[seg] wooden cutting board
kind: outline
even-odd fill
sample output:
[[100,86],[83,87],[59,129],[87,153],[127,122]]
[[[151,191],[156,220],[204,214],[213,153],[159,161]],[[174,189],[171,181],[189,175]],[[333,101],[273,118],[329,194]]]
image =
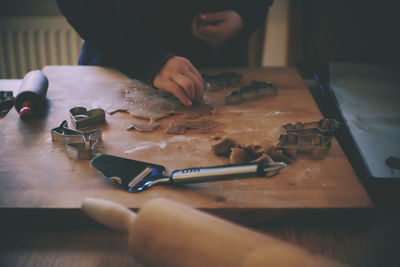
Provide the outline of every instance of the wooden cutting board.
[[[361,209],[373,207],[371,202],[339,145],[335,139],[327,157],[322,160],[314,160],[304,154],[273,178],[255,178],[198,184],[181,187],[157,186],[140,193],[127,193],[114,187],[90,165],[89,160],[74,160],[67,157],[64,146],[51,141],[50,130],[69,118],[69,108],[80,106],[88,108],[104,107],[122,101],[125,88],[139,84],[114,70],[98,67],[68,66],[50,66],[43,69],[49,80],[48,98],[49,102],[49,111],[46,118],[22,123],[14,109],[0,121],[0,135],[2,139],[0,147],[0,212],[8,211],[51,210],[61,213],[65,210],[78,210],[85,197],[99,197],[120,203],[136,210],[151,198],[160,197],[176,200],[230,219],[251,223],[263,221],[273,212],[330,209]],[[183,115],[176,115],[160,120],[161,127],[152,134],[125,130],[131,123],[146,123],[146,120],[137,119],[126,113],[106,114],[107,123],[97,127],[103,130],[103,142],[100,147],[100,152],[163,165],[170,171],[181,168],[229,164],[229,159],[215,156],[211,150],[211,145],[216,143],[214,136],[235,138],[243,144],[251,144],[269,137],[277,141],[281,125],[288,123],[316,121],[323,118],[302,79],[294,68],[266,68],[248,69],[233,69],[206,70],[208,74],[236,70],[244,75],[244,82],[248,83],[252,80],[271,81],[278,86],[278,96],[230,106],[223,106],[223,98],[231,89],[206,94],[204,101],[216,107],[217,114],[198,118],[209,118],[217,121],[221,124],[209,134],[201,134],[189,129],[183,136],[164,133],[169,122],[174,119],[180,119]]]

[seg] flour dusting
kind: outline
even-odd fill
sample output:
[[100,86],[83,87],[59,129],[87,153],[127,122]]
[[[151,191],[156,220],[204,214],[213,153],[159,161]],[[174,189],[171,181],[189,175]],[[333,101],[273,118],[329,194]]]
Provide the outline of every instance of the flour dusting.
[[313,165],[301,172],[293,179],[291,179],[290,183],[293,184],[305,183],[304,182],[315,180],[314,179],[320,172],[320,166],[318,165]]
[[270,111],[272,112],[268,112],[263,115],[265,116],[274,116],[283,115],[286,113],[279,111]]
[[198,139],[200,139],[200,137],[187,137],[183,135],[178,135],[173,137],[169,139],[168,138],[168,142],[172,142],[170,143],[177,142],[181,142],[192,141]]
[[166,146],[167,145],[166,142],[160,142],[160,143],[149,141],[143,141],[145,142],[136,143],[134,147],[128,148],[129,149],[124,152],[127,153],[133,153],[137,151],[143,150],[154,147],[157,147],[161,149],[164,149]]

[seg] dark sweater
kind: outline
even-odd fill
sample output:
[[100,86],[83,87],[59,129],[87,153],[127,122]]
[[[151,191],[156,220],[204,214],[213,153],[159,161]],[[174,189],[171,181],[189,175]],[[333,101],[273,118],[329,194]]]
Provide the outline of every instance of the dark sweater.
[[[82,65],[99,65],[113,67],[130,77],[150,81],[171,54],[187,57],[196,67],[244,66],[248,64],[248,40],[251,33],[264,23],[267,12],[273,0],[227,0],[223,1],[213,0],[194,0],[190,1],[178,0],[163,1],[159,0],[134,1],[124,0],[56,0],[59,8],[68,21],[85,41],[79,62]],[[205,42],[192,36],[192,18],[200,12],[213,12],[233,9],[243,18],[243,29],[236,37],[217,48],[212,47]]]

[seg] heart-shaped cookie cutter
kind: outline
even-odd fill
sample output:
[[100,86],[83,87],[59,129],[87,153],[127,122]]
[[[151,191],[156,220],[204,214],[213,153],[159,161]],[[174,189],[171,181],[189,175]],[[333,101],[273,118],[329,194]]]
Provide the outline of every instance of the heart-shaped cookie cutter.
[[97,124],[105,122],[105,112],[104,110],[100,108],[92,109],[88,111],[85,107],[75,107],[71,109],[70,109],[69,113],[70,115],[71,121],[75,128],[79,130],[80,129],[88,127]]

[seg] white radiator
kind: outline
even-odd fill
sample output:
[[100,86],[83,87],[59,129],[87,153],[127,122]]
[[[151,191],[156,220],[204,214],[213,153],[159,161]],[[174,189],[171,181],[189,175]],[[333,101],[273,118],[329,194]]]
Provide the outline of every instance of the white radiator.
[[62,16],[34,16],[30,17],[24,16],[19,17],[0,17],[0,79],[20,79],[29,71],[35,69],[40,69],[47,65],[76,65],[80,54],[81,45],[83,41]]

